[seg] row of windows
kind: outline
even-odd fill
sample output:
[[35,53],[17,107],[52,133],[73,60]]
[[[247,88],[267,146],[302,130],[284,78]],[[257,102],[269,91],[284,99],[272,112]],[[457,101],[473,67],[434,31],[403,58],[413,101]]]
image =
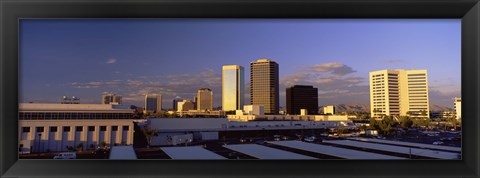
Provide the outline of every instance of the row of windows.
[[412,82],[426,82],[426,80],[424,79],[410,79],[407,81],[411,83]]
[[75,113],[55,112],[20,112],[19,115],[19,119],[22,120],[47,120],[66,119],[131,119],[133,115],[132,113]]
[[410,95],[425,94],[428,94],[425,92],[409,92]]
[[[31,131],[30,127],[22,127],[22,131],[23,133],[27,133]],[[63,126],[63,132],[70,132],[71,128],[70,126]],[[76,126],[74,131],[81,132],[83,131],[83,126]],[[35,131],[38,132],[44,132],[44,127],[35,127]],[[54,127],[49,127],[49,131],[52,132],[56,132],[58,131],[58,127]],[[88,126],[88,131],[95,131],[95,126]],[[100,131],[105,131],[107,130],[107,126],[100,126]],[[114,131],[118,131],[118,126],[111,126],[111,130]],[[123,131],[127,131],[129,130],[129,126],[124,126],[122,127]]]
[[409,85],[426,85],[426,83],[409,83]]
[[427,74],[408,74],[408,76],[425,76]]

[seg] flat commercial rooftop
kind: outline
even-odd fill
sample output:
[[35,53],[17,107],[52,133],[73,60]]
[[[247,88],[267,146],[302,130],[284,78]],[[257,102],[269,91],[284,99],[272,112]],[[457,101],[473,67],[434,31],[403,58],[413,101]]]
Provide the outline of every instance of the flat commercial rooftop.
[[206,149],[200,146],[192,146],[190,147],[161,147],[161,150],[165,152],[170,158],[175,159],[188,159],[192,160],[197,159],[228,159]]
[[330,146],[322,145],[318,144],[308,143],[300,141],[272,141],[271,144],[283,146],[302,150],[318,153],[347,159],[407,159],[405,158],[399,157],[380,154],[367,152],[348,149],[341,148]]
[[237,145],[224,145],[224,147],[253,157],[261,159],[317,159],[315,158],[299,154],[286,151],[268,147],[260,145],[254,144],[239,144]]
[[459,154],[457,153],[447,152],[432,150],[425,149],[415,148],[400,146],[389,145],[378,143],[371,143],[358,141],[348,140],[326,140],[323,142],[328,143],[330,143],[340,145],[351,146],[361,148],[365,148],[369,149],[385,151],[397,153],[408,154],[427,157],[433,158],[444,159],[459,159]]
[[133,148],[133,146],[113,146],[111,149],[110,156],[109,154],[109,159],[119,159],[123,160],[130,159],[137,159],[137,158],[136,154]]
[[382,143],[398,145],[405,146],[417,147],[422,148],[426,148],[442,150],[449,151],[457,152],[461,152],[461,147],[455,147],[436,145],[428,144],[414,143],[408,142],[394,141],[378,139],[366,138],[359,138],[351,137],[347,139],[353,140],[369,142]]

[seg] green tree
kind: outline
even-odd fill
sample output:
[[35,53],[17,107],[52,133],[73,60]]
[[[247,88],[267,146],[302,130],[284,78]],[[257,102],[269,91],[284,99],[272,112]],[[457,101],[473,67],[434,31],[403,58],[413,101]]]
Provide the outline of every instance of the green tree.
[[377,123],[376,119],[372,118],[370,118],[369,127],[369,129],[374,129],[378,130],[379,129],[378,122]]
[[455,130],[457,129],[457,119],[454,117],[452,116],[448,118],[450,123],[451,123]]
[[411,128],[413,124],[413,122],[411,118],[407,116],[401,116],[400,119],[400,126],[404,127],[405,128]]
[[380,130],[383,135],[390,135],[394,133],[395,131],[394,132],[393,128],[396,124],[395,120],[390,116],[384,116],[380,122],[379,121],[379,126]]
[[428,127],[430,124],[430,119],[426,118],[417,118],[412,120],[413,122],[413,126],[421,126]]
[[149,125],[147,125],[141,128],[142,131],[145,136],[147,143],[147,148],[149,148],[151,144],[151,142],[153,138],[153,137],[158,136],[158,130],[154,128],[153,128]]
[[81,141],[79,144],[77,144],[76,148],[78,149],[76,150],[83,151],[83,144]]
[[422,110],[420,111],[422,116],[427,116],[427,114],[428,114],[426,110]]
[[337,133],[340,137],[341,136],[346,133],[347,133],[347,130],[349,129],[342,127],[341,127],[337,129]]
[[103,141],[99,144],[100,148],[104,149],[106,146],[107,145],[105,141]]

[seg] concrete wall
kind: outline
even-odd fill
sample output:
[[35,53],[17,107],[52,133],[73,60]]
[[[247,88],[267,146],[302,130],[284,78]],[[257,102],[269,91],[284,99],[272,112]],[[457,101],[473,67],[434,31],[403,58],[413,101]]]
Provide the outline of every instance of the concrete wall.
[[[48,150],[53,152],[58,151],[67,151],[66,146],[72,146],[75,148],[79,143],[83,143],[84,149],[88,149],[90,144],[93,144],[95,148],[103,141],[109,145],[119,144],[123,143],[128,145],[133,144],[133,121],[128,119],[110,120],[84,120],[19,120],[19,144],[23,144],[23,149],[19,151],[24,152],[45,152]],[[23,127],[29,127],[31,132],[23,132]],[[37,132],[36,127],[44,127],[43,132]],[[57,127],[57,132],[50,132],[50,127]],[[63,132],[63,127],[70,127],[70,132]],[[100,126],[106,126],[106,131],[100,131]],[[89,126],[94,126],[94,131],[88,131]],[[112,131],[112,126],[116,126],[118,127],[117,131]],[[83,131],[76,131],[77,126],[81,127]],[[128,126],[128,130],[123,131],[123,126]]]
[[226,129],[228,126],[228,120],[224,118],[149,118],[147,122],[154,128],[158,129],[160,132],[169,131],[173,131],[194,130],[211,130]]

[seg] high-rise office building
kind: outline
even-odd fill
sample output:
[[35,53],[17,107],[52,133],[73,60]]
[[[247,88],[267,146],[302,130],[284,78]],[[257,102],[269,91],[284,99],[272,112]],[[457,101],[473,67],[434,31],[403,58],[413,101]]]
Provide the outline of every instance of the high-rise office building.
[[158,94],[149,94],[145,95],[145,112],[150,113],[156,113],[162,110],[162,95]]
[[314,115],[318,114],[318,89],[311,86],[297,85],[292,86],[286,89],[286,110],[287,114],[291,114],[296,115],[301,114],[301,109],[306,109],[309,116],[310,115]]
[[198,97],[196,96],[195,95],[193,99],[194,109],[197,109]]
[[278,114],[279,110],[279,67],[277,63],[271,60],[265,59],[260,59],[250,63],[251,71],[250,85],[251,85],[250,92],[251,90],[251,105],[260,105],[264,106],[265,114]]
[[197,101],[196,106],[197,104],[197,110],[212,110],[213,108],[213,93],[211,89],[207,88],[200,88],[197,93]]
[[222,68],[222,110],[227,111],[242,110],[244,105],[244,67],[237,65],[224,65]]
[[461,98],[455,97],[456,98],[452,98],[454,99],[454,103],[455,117],[457,120],[461,120],[462,116],[461,107]]
[[380,118],[384,115],[389,116],[408,116],[420,118],[429,118],[429,104],[428,89],[427,70],[381,70],[379,71],[374,71],[369,73],[370,87],[370,95],[371,117],[374,118]]
[[173,111],[177,111],[178,107],[178,102],[182,101],[184,99],[182,99],[178,96],[176,96],[174,100],[173,98]]
[[122,97],[117,95],[113,93],[107,93],[102,95],[102,104],[111,104],[118,105],[122,104]]

